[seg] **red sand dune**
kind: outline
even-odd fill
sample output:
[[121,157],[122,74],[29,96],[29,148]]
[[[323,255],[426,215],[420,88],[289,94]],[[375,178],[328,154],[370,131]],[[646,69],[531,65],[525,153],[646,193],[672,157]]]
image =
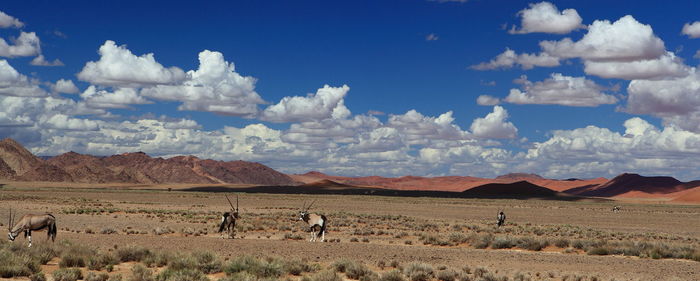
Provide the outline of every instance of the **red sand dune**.
[[528,174],[516,173],[500,176],[494,179],[462,176],[424,177],[407,176],[395,178],[388,178],[376,176],[362,177],[356,177],[358,178],[327,175],[316,171],[312,171],[301,175],[290,175],[294,180],[306,183],[314,182],[323,179],[331,180],[337,182],[357,186],[367,186],[403,190],[451,191],[459,192],[479,186],[492,183],[512,183],[522,181],[526,181],[558,192],[568,189],[582,186],[595,185],[608,181],[604,178],[599,178],[587,180],[580,180],[576,179],[568,180],[558,180],[546,179],[534,174]]
[[673,194],[674,199],[670,201],[677,202],[698,203],[700,203],[700,187],[696,187],[682,191],[674,193]]
[[685,183],[679,181],[672,177],[665,177],[659,176],[651,177],[647,177],[635,174],[624,173],[605,183],[595,186],[582,187],[565,190],[568,193],[585,196],[606,197],[643,198],[671,198],[670,194],[674,193],[698,186],[700,186],[700,181],[696,181]]

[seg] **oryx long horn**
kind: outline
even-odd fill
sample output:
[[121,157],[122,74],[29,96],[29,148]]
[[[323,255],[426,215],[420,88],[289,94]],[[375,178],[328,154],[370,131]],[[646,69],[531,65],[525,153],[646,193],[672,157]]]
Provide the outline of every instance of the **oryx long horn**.
[[225,196],[230,205],[232,210],[235,210],[230,200],[226,194]]
[[12,210],[10,207],[9,212],[9,220],[8,229],[11,231],[13,224],[12,226],[13,222],[13,219]]
[[303,206],[302,206],[301,210],[305,211],[306,209],[305,208],[306,204],[304,200],[303,202]]
[[308,211],[312,206],[315,202],[317,200],[313,200],[310,205],[306,208],[306,211]]

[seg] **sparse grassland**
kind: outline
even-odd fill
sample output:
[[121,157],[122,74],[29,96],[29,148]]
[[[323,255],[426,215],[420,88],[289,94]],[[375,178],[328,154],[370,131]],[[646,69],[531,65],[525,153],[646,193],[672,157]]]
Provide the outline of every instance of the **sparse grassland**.
[[[225,235],[217,233],[221,213],[230,207],[220,194],[158,191],[40,189],[15,189],[11,187],[0,190],[0,202],[36,212],[49,211],[57,215],[59,231],[57,243],[45,243],[43,231],[34,233],[35,246],[28,250],[22,237],[14,243],[0,242],[0,278],[21,277],[37,280],[53,279],[72,280],[80,269],[81,278],[88,280],[408,280],[603,280],[621,279],[613,265],[602,273],[593,265],[584,270],[563,266],[555,271],[550,268],[564,258],[572,263],[594,264],[602,259],[622,259],[650,272],[656,267],[678,266],[681,275],[685,266],[697,266],[700,261],[700,207],[647,204],[627,204],[620,213],[611,213],[607,203],[474,199],[397,198],[393,197],[241,194],[242,213],[236,227],[236,239],[221,239]],[[297,202],[319,197],[315,210],[324,214],[330,219],[326,243],[308,243],[308,228],[296,218]],[[502,228],[495,227],[495,210],[507,205],[508,220]],[[532,257],[549,260],[549,266],[533,264]],[[505,260],[507,268],[497,268],[489,265]]]

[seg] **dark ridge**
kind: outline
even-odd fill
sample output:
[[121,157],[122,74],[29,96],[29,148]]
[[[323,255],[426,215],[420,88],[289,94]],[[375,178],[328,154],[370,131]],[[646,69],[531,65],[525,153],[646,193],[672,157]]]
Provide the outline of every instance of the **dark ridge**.
[[672,177],[662,176],[656,176],[648,177],[637,174],[629,173],[624,173],[600,185],[595,185],[575,188],[564,191],[566,193],[585,196],[606,197],[611,197],[634,191],[638,191],[653,194],[666,194],[680,191],[700,185],[700,181],[695,181],[687,183],[682,182]]
[[592,200],[602,202],[607,202],[607,199],[594,199],[555,192],[545,188],[549,192],[537,189],[529,194],[510,194],[459,192],[437,191],[407,190],[394,190],[379,188],[351,187],[329,187],[307,186],[265,186],[243,187],[204,186],[181,189],[184,191],[207,192],[230,192],[253,193],[288,194],[340,195],[371,195],[378,196],[411,197],[448,198],[480,198],[503,199],[519,199],[523,200],[530,199],[571,201],[583,201]]
[[557,192],[531,183],[527,181],[519,181],[519,182],[503,184],[499,183],[492,183],[479,186],[463,191],[464,194],[475,196],[509,196],[516,197],[520,196],[529,197],[557,197]]

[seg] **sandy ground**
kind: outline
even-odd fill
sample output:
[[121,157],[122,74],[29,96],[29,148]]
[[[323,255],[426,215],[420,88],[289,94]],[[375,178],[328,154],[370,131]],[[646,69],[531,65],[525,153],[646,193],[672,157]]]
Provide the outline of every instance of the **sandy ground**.
[[[370,264],[395,261],[403,263],[418,261],[457,268],[464,266],[483,267],[504,273],[527,272],[544,276],[553,275],[555,281],[567,274],[595,276],[608,280],[700,280],[700,262],[686,260],[664,259],[659,260],[619,256],[592,256],[584,254],[562,253],[562,249],[547,249],[543,251],[476,249],[466,246],[440,246],[424,245],[415,239],[411,246],[404,243],[409,238],[395,238],[391,236],[369,236],[369,242],[353,242],[353,230],[381,225],[382,229],[392,229],[392,220],[354,219],[358,225],[334,226],[333,216],[329,217],[330,224],[327,239],[339,238],[341,242],[313,243],[302,240],[285,240],[283,235],[291,233],[308,237],[301,231],[303,224],[295,219],[295,214],[304,201],[317,200],[312,211],[330,214],[342,212],[360,216],[401,216],[421,223],[433,221],[437,224],[483,224],[492,222],[498,209],[506,210],[509,222],[524,226],[574,226],[623,235],[648,235],[651,242],[657,236],[698,248],[700,244],[700,206],[689,205],[622,202],[622,212],[611,213],[611,203],[520,200],[406,198],[368,196],[240,194],[240,205],[243,218],[268,214],[278,215],[277,226],[238,232],[239,239],[224,239],[214,230],[218,221],[217,213],[229,210],[229,206],[222,194],[172,191],[88,189],[79,189],[44,185],[20,186],[10,184],[0,189],[1,223],[7,224],[6,209],[11,207],[21,213],[51,212],[58,217],[58,239],[67,239],[104,249],[134,244],[162,250],[182,251],[211,250],[225,258],[241,255],[296,257],[327,263],[343,258],[355,259]],[[72,213],[79,209],[87,210],[113,207],[113,213]],[[175,233],[157,236],[152,230],[159,227],[173,229]],[[181,230],[187,228],[200,232],[199,236],[185,236]],[[45,233],[35,233],[35,243],[45,243]],[[100,234],[105,227],[117,230],[118,234]],[[176,215],[174,211],[187,212],[194,215]],[[144,234],[126,235],[130,229]],[[289,224],[288,232],[278,229]],[[27,242],[21,238],[16,242]]]

